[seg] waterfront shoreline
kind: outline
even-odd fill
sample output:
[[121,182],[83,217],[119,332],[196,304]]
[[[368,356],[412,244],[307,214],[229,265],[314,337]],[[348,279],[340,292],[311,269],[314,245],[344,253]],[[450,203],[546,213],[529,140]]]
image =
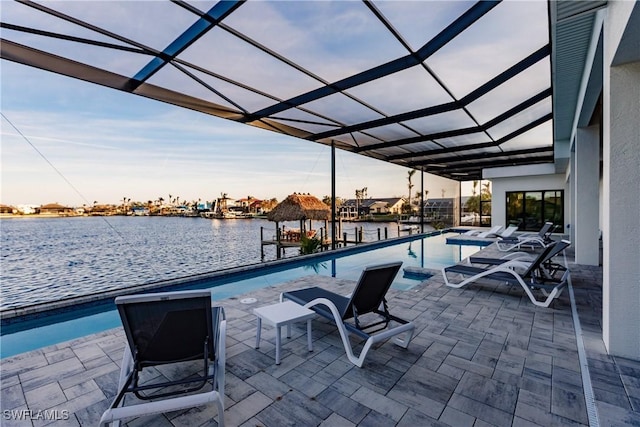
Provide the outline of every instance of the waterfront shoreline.
[[297,264],[302,265],[314,260],[323,260],[392,245],[423,238],[434,233],[425,233],[397,237],[374,242],[363,243],[359,245],[340,248],[330,251],[281,259],[267,261],[257,264],[246,265],[155,282],[142,284],[123,289],[117,289],[72,297],[64,300],[52,301],[0,310],[0,319],[3,325],[26,318],[37,316],[45,316],[52,312],[58,312],[82,306],[104,303],[118,296],[173,288],[188,284],[194,284],[198,282],[219,280],[232,281],[236,278],[240,278],[245,274],[255,273],[261,270],[268,271],[286,265],[288,269]]
[[[29,313],[30,307],[52,305],[59,307],[76,304],[83,297],[93,300],[93,295],[113,291],[120,293],[146,286],[157,287],[186,277],[190,280],[236,268],[259,266],[278,259],[275,249],[271,247],[261,248],[261,229],[268,233],[275,232],[275,223],[258,218],[250,221],[207,219],[185,221],[178,217],[165,217],[161,219],[151,216],[132,219],[127,216],[113,216],[101,219],[92,216],[74,220],[69,217],[47,216],[17,216],[25,220],[12,219],[2,223],[2,256],[0,260],[3,273],[1,312]],[[388,228],[388,240],[400,235],[395,223],[371,223],[353,223],[344,230],[349,236],[349,241],[355,240],[355,233],[364,228],[364,243],[379,242],[382,227]],[[283,259],[298,257],[299,248],[294,247],[284,250]]]
[[[5,219],[20,219],[43,218],[49,219],[54,218],[65,218],[76,217],[76,215],[70,216],[63,216],[56,214],[30,214],[26,215],[22,214],[0,214],[0,220]],[[77,215],[79,218],[84,215]]]

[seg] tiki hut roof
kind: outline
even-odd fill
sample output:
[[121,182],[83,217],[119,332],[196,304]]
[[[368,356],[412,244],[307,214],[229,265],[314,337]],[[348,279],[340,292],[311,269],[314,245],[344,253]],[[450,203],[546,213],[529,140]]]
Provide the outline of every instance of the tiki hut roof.
[[330,208],[324,203],[314,196],[294,193],[290,195],[267,214],[267,218],[271,221],[280,222],[284,221],[305,220],[326,220],[330,219]]

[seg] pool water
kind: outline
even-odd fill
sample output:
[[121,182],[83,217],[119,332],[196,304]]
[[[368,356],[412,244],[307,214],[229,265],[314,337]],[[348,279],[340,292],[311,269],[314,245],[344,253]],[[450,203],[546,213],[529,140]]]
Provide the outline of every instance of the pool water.
[[[201,289],[211,288],[214,301],[244,294],[259,289],[314,274],[354,280],[358,279],[363,268],[367,266],[395,261],[403,261],[403,267],[411,266],[438,269],[453,264],[478,251],[480,247],[474,246],[446,244],[446,234],[427,237],[418,237],[414,240],[380,248],[336,257],[331,259],[313,261],[304,265],[255,276],[231,281],[218,278],[210,281],[200,281],[192,286],[181,284],[180,289],[196,288]],[[20,321],[3,326],[0,341],[0,357],[3,358],[114,328],[121,325],[119,316],[112,301],[93,305],[54,315]],[[405,277],[401,271],[394,280],[392,288],[402,290],[408,290],[420,283],[420,278]]]

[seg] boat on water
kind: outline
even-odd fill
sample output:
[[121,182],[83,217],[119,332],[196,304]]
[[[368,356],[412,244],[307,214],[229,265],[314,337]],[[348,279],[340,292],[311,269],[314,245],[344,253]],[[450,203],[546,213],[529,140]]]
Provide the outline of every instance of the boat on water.
[[234,212],[230,211],[206,211],[200,213],[200,216],[204,218],[213,219],[233,219],[237,218],[236,214]]
[[226,202],[227,198],[223,197],[216,200],[213,205],[211,209],[200,213],[200,216],[205,218],[212,219],[250,219],[254,217],[254,214],[246,212],[241,208],[237,207],[228,207]]
[[255,217],[255,215],[250,213],[241,212],[232,210],[228,210],[224,211],[209,211],[201,212],[199,216],[210,219],[251,219]]
[[150,216],[150,212],[149,208],[143,207],[133,207],[129,213],[128,214],[128,215],[137,216]]
[[418,216],[409,216],[409,217],[405,219],[401,219],[398,221],[402,224],[420,224],[422,219]]
[[242,219],[252,219],[256,216],[254,214],[245,212],[234,212],[235,218]]

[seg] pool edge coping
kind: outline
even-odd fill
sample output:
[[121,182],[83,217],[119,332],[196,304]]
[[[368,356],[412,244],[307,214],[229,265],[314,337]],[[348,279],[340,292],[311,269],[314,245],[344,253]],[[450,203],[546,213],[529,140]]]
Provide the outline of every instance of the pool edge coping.
[[242,276],[251,273],[256,273],[262,270],[268,270],[281,268],[285,269],[294,268],[295,263],[302,265],[313,259],[334,258],[352,253],[360,252],[442,234],[452,231],[449,229],[445,229],[419,233],[376,241],[363,243],[353,246],[306,255],[295,256],[288,258],[274,260],[220,270],[138,285],[126,288],[98,292],[86,295],[77,296],[61,300],[44,302],[15,308],[9,308],[0,311],[0,320],[2,324],[19,321],[19,318],[28,318],[32,316],[46,316],[72,307],[103,303],[118,296],[164,289],[201,281],[219,279],[223,277],[236,276],[241,280]]

